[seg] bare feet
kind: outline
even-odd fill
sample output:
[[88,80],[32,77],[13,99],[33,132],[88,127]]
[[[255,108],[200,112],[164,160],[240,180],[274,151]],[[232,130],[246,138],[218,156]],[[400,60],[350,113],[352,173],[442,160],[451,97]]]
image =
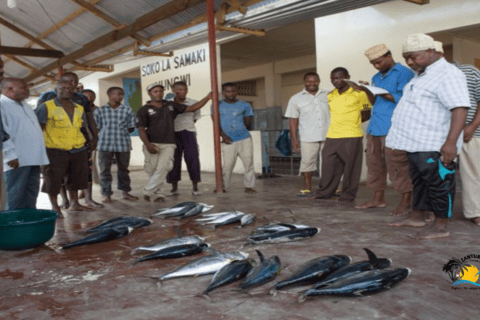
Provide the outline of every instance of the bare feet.
[[386,205],[385,201],[371,200],[367,202],[360,205],[355,206],[356,209],[360,209],[377,208],[382,208],[386,207]]
[[404,216],[408,215],[411,211],[411,209],[409,206],[405,206],[401,204],[399,206],[390,212],[390,215],[395,216]]
[[148,195],[144,195],[143,198],[145,201],[150,202],[151,200],[149,196]]
[[480,217],[476,217],[476,218],[469,219],[470,221],[479,226],[480,226]]
[[85,200],[85,202],[89,207],[96,208],[103,208],[104,206],[102,204],[98,203],[93,200]]
[[139,199],[138,197],[132,195],[127,192],[123,191],[122,194],[122,198],[126,200],[131,200],[135,201]]
[[68,209],[70,207],[70,203],[68,199],[64,199],[66,200],[63,200],[59,207],[63,209]]
[[52,209],[57,212],[58,216],[58,218],[63,218],[65,217],[62,212],[60,207],[58,206],[55,208],[54,206]]
[[79,194],[78,199],[82,199],[85,198],[85,194],[84,190],[81,190]]
[[393,227],[411,226],[412,227],[423,227],[427,224],[426,223],[424,219],[424,212],[422,211],[414,211],[404,219],[393,223],[389,223],[386,225]]
[[[226,193],[226,191],[227,190],[223,189],[222,193]],[[214,193],[218,193],[217,190],[214,190]]]
[[81,204],[75,203],[77,204],[72,204],[69,209],[71,211],[93,211],[93,208],[88,207],[80,205]]
[[155,199],[154,202],[159,203],[166,201],[165,200],[165,198],[161,197],[159,197]]
[[435,221],[436,218],[433,212],[425,212],[424,217],[424,221],[427,222],[431,222]]
[[102,201],[104,203],[111,203],[111,196],[105,196]]
[[258,192],[251,188],[245,188],[245,193],[250,194],[254,194]]
[[449,233],[446,228],[448,219],[436,219],[436,222],[430,227],[418,233],[413,235],[409,235],[410,237],[414,239],[421,240],[433,239],[449,237]]

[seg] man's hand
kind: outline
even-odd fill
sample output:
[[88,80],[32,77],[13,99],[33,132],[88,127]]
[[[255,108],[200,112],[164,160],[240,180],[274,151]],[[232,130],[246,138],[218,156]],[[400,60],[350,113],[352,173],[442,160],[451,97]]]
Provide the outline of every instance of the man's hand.
[[211,100],[213,99],[213,91],[212,91],[208,94],[207,94],[206,98],[207,98]]
[[446,141],[440,150],[442,163],[446,166],[450,165],[457,155],[457,150],[455,141],[454,143]]
[[93,152],[96,148],[97,144],[97,140],[95,139],[91,139],[87,144],[87,149],[88,147],[89,151]]
[[300,153],[300,144],[298,140],[292,140],[292,147],[294,151],[298,153],[299,151]]
[[472,138],[476,129],[471,124],[467,124],[464,129],[464,133],[463,140],[465,143],[468,143]]
[[146,144],[147,151],[152,154],[157,154],[159,151],[156,146],[152,144],[148,144],[147,146]]
[[11,168],[15,169],[19,168],[20,164],[18,159],[13,159],[15,160],[12,160],[7,163]]
[[369,83],[368,81],[361,81],[363,80],[359,81],[359,83],[363,85],[367,85],[368,87]]
[[223,134],[222,137],[224,143],[227,144],[232,144],[232,141],[231,140],[227,135]]

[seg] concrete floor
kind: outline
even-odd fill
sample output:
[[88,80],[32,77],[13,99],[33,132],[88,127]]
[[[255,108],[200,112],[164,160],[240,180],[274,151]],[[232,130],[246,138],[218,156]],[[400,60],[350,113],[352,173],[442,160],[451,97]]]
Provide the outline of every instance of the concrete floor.
[[[67,213],[65,219],[58,219],[55,237],[46,246],[24,251],[0,251],[0,319],[14,320],[19,319],[118,319],[373,319],[478,319],[478,305],[480,290],[452,290],[450,278],[442,271],[443,265],[452,257],[460,258],[468,254],[479,253],[478,227],[463,219],[458,196],[453,220],[450,226],[451,238],[433,241],[417,241],[407,237],[415,228],[389,228],[385,224],[395,219],[387,214],[399,200],[390,188],[387,192],[388,207],[384,209],[356,210],[353,206],[299,199],[293,196],[301,186],[299,177],[285,177],[257,180],[257,195],[243,194],[243,177],[236,174],[230,192],[220,195],[213,195],[214,174],[203,174],[202,196],[195,197],[190,194],[190,184],[187,180],[180,183],[180,196],[169,197],[165,205],[119,200],[119,192],[115,192],[113,203],[91,213]],[[283,279],[305,262],[322,255],[343,254],[351,256],[354,262],[367,259],[362,247],[370,248],[380,257],[387,257],[393,259],[393,266],[410,268],[413,272],[407,279],[392,289],[370,297],[354,298],[320,297],[309,299],[303,304],[297,303],[296,289],[280,292],[274,297],[267,294],[273,283],[255,289],[252,296],[235,291],[238,283],[212,291],[212,302],[194,295],[201,293],[210,283],[211,276],[188,278],[165,281],[161,287],[147,276],[159,276],[197,257],[188,257],[180,259],[148,261],[132,266],[135,257],[130,254],[130,249],[175,236],[177,227],[184,233],[206,236],[214,249],[221,251],[235,251],[239,249],[254,226],[264,224],[263,218],[291,223],[290,208],[299,222],[322,228],[321,232],[309,240],[291,243],[250,246],[242,249],[258,261],[254,249],[260,249],[267,257],[278,254],[285,268],[276,279]],[[126,237],[106,243],[80,247],[62,251],[59,245],[81,238],[79,231],[96,225],[101,221],[120,215],[127,215],[148,217],[159,207],[169,206],[186,200],[196,200],[215,205],[213,213],[235,209],[247,213],[256,213],[259,218],[255,225],[242,229],[226,226],[213,231],[195,224],[193,220],[181,221],[156,219],[152,225],[135,231]],[[140,195],[147,176],[141,171],[133,171],[132,176],[134,194]],[[364,202],[371,194],[362,185],[356,203]],[[44,195],[39,199],[40,207],[49,206]]]

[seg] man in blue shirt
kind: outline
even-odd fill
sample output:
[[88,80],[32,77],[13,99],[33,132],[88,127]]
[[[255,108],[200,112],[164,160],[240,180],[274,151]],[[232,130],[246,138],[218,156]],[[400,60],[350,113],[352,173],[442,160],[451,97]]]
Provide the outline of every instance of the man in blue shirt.
[[390,51],[383,43],[368,49],[365,53],[370,62],[379,72],[372,77],[372,85],[387,90],[388,94],[377,95],[369,125],[367,129],[367,148],[366,160],[368,169],[367,180],[367,188],[374,191],[373,199],[361,205],[356,206],[357,209],[376,208],[386,207],[384,196],[386,185],[387,171],[396,192],[403,195],[400,204],[390,213],[395,216],[400,216],[408,214],[411,204],[412,185],[410,177],[408,160],[405,151],[390,149],[385,146],[385,138],[390,128],[393,112],[403,93],[404,86],[413,78],[414,74],[409,68],[395,62]]
[[249,194],[257,193],[253,188],[255,184],[255,174],[253,164],[253,145],[251,136],[249,132],[251,126],[253,115],[253,111],[250,104],[241,100],[237,100],[237,86],[233,83],[224,83],[221,88],[225,99],[219,102],[220,126],[220,134],[223,140],[222,152],[223,158],[223,175],[224,189],[227,191],[230,185],[231,177],[237,158],[240,157],[244,166],[244,178],[245,192]]

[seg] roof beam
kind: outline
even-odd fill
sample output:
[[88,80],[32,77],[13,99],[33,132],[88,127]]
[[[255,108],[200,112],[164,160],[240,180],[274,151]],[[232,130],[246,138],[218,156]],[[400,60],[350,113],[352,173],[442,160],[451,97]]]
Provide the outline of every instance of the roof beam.
[[24,48],[4,46],[0,46],[0,54],[5,54],[25,56],[39,57],[54,58],[60,58],[64,56],[63,52],[57,50],[41,49]]
[[423,5],[431,3],[430,2],[430,0],[405,0],[403,1],[414,3],[419,5]]
[[77,59],[106,47],[154,24],[161,20],[165,19],[197,5],[205,1],[206,0],[177,0],[168,3],[160,7],[153,10],[137,19],[133,24],[108,33],[86,44],[80,49],[73,52],[61,58],[57,61],[46,66],[38,71],[31,74],[24,79],[27,83],[45,73],[49,72],[58,67],[72,62]]
[[222,31],[226,31],[240,33],[252,35],[261,36],[265,36],[266,34],[267,33],[263,30],[257,30],[244,28],[238,27],[230,27],[219,25],[215,25],[216,30]]
[[[12,55],[6,55],[10,60],[32,71],[38,71],[36,68],[29,64],[19,59]],[[53,76],[45,75],[43,76],[51,81],[55,81],[55,79]]]
[[[98,9],[93,5],[89,3],[84,0],[69,0],[73,2],[74,2],[89,12],[93,14],[103,20],[112,25],[117,29],[119,29],[125,26],[125,25],[115,19],[111,17],[107,14]],[[151,44],[152,43],[145,38],[137,34],[133,34],[131,37],[136,40],[139,41],[146,46],[150,46]]]
[[52,47],[28,33],[16,26],[12,24],[6,20],[1,17],[0,18],[0,24],[1,24],[20,35],[26,38],[42,47],[46,49],[54,50],[54,48]]

